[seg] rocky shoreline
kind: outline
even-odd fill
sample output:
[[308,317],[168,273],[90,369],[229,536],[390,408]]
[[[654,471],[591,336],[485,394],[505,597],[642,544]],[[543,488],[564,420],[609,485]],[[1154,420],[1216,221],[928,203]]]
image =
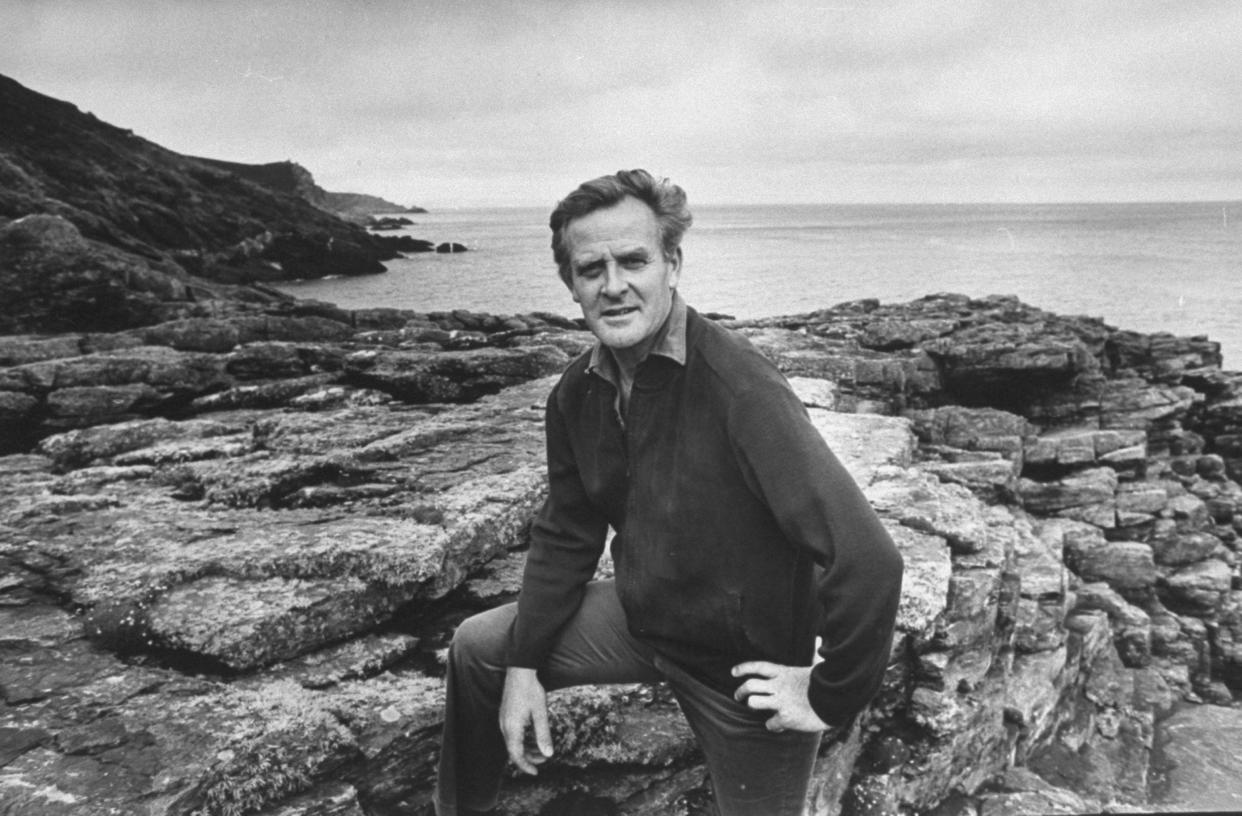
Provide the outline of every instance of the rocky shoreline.
[[[452,628],[467,614],[514,597],[529,518],[543,494],[541,406],[557,373],[591,341],[576,322],[550,315],[423,314],[387,309],[348,311],[252,288],[244,299],[157,288],[144,292],[148,318],[121,329],[0,336],[0,565],[0,797],[6,814],[252,814],[302,816],[427,814],[443,697],[439,661]],[[1242,374],[1222,371],[1215,342],[1117,330],[1095,319],[1054,315],[1012,299],[935,295],[904,304],[848,303],[810,314],[728,323],[744,333],[787,374],[899,543],[909,571],[885,689],[848,736],[823,748],[812,802],[814,814],[1083,812],[1224,807],[1242,794],[1207,737],[1242,727],[1242,603],[1236,553],[1242,513]],[[705,774],[691,737],[663,688],[629,686],[561,692],[556,696],[558,760],[538,781],[514,780],[502,813],[706,814]],[[1,262],[27,269],[64,265],[66,246],[99,251],[54,216],[33,216],[0,228]]]

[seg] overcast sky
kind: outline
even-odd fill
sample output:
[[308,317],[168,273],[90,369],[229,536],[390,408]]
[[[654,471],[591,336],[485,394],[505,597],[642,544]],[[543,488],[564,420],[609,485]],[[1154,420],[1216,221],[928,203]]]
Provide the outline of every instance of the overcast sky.
[[179,152],[254,163],[292,159],[310,169],[321,186],[428,206],[550,205],[582,180],[624,167],[642,166],[680,182],[698,203],[1242,199],[1242,2],[1123,0],[721,2],[662,0],[647,2],[452,2],[236,2],[0,0],[0,73]]

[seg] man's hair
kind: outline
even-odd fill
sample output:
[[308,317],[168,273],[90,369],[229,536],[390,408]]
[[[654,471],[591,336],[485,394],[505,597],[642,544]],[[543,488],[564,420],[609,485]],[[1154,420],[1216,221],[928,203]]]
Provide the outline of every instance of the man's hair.
[[683,189],[666,178],[657,179],[644,169],[619,170],[621,171],[585,182],[559,202],[551,214],[549,224],[552,231],[551,245],[561,278],[569,286],[571,279],[569,248],[566,243],[565,234],[571,222],[594,211],[615,205],[626,197],[633,197],[650,207],[657,220],[662,250],[666,258],[670,260],[674,257],[685,232],[692,224],[692,216],[687,206],[687,198]]

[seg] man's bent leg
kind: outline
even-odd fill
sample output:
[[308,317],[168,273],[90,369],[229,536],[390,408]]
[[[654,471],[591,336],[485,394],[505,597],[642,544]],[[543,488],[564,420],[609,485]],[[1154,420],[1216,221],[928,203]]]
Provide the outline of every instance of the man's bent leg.
[[[459,625],[450,648],[447,667],[445,717],[435,798],[438,816],[457,816],[473,811],[486,811],[495,805],[508,756],[499,727],[499,706],[507,667],[505,663],[516,605],[510,604],[478,614]],[[652,665],[651,651],[630,636],[613,581],[588,583],[580,608],[559,636],[539,677],[548,690],[580,684],[656,681],[662,678]]]
[[723,816],[802,816],[808,788],[822,734],[793,731],[771,732],[764,725],[773,712],[751,709],[705,684],[666,660],[658,658],[657,665],[670,684],[705,756],[719,813]]
[[478,614],[464,621],[455,632],[447,659],[444,723],[434,802],[438,816],[463,816],[472,810],[485,811],[494,806],[507,756],[497,723],[499,702],[503,685],[508,637],[514,609],[509,605]]

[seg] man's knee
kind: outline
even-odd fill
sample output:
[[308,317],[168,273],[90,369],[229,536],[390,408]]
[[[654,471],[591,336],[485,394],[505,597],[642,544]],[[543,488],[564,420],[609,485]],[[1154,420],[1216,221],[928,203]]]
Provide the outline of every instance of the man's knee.
[[457,628],[453,636],[449,651],[449,660],[457,669],[468,666],[495,669],[504,667],[508,650],[509,632],[514,612],[509,605],[476,614],[462,622]]

